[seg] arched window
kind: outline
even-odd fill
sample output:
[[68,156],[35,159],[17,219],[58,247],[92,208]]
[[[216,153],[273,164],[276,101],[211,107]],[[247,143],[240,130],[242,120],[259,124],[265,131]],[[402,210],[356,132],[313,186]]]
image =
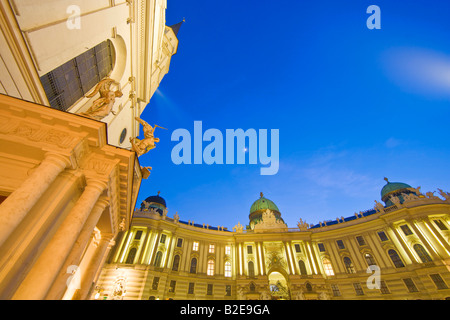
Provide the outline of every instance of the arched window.
[[48,99],[51,107],[60,110],[66,111],[81,98],[87,94],[98,82],[110,74],[114,65],[114,50],[110,40],[101,43],[44,75],[40,79]]
[[194,258],[191,260],[190,273],[196,273],[197,264],[197,260],[198,259]]
[[213,276],[214,274],[214,260],[209,260],[207,266],[207,275],[209,276]]
[[328,259],[324,259],[323,261],[323,265],[325,273],[328,276],[334,276],[334,271],[332,267],[331,263]]
[[248,264],[248,275],[249,277],[253,277],[255,276],[254,265],[253,261],[249,261]]
[[158,251],[156,255],[154,265],[155,267],[159,267],[161,266],[162,256],[162,252],[160,251]]
[[251,292],[255,292],[256,291],[256,287],[254,283],[252,283],[254,282],[250,283],[249,288]]
[[174,257],[172,269],[174,271],[178,271],[179,264],[180,260],[180,257],[181,256],[177,255]]
[[225,261],[225,277],[231,277],[231,264],[228,260],[226,263]]
[[376,265],[376,261],[375,260],[372,256],[371,254],[367,253],[366,254],[365,252],[364,257],[366,261],[368,266],[375,265]]
[[306,291],[308,292],[312,292],[313,291],[312,286],[308,281],[305,285]]
[[131,248],[129,252],[126,260],[126,264],[133,264],[134,262],[135,257],[136,255],[137,249],[135,248]]
[[347,273],[351,274],[356,273],[355,270],[355,269],[351,260],[349,257],[344,257],[343,260],[346,270]]
[[413,247],[416,252],[423,263],[431,262],[432,260],[432,259],[428,253],[424,248],[423,246],[419,244],[415,244]]
[[299,260],[298,262],[301,276],[302,275],[307,275],[307,272],[305,264],[303,260]]
[[405,266],[402,261],[400,257],[396,251],[392,249],[391,248],[388,252],[388,254],[395,267],[398,268],[405,267]]

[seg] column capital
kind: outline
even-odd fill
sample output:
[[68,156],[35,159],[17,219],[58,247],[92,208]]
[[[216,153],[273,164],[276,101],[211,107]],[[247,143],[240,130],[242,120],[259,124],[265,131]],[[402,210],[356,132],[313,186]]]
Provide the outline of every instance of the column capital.
[[50,162],[59,166],[64,169],[69,167],[71,166],[71,162],[69,157],[64,155],[53,152],[46,152],[43,161],[48,162]]
[[95,188],[101,191],[103,191],[108,188],[108,183],[107,181],[95,178],[90,178],[86,177],[86,188]]

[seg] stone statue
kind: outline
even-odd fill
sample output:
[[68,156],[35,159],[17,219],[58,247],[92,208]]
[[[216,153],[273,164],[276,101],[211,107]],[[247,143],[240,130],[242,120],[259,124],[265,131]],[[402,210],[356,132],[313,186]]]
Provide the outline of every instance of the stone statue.
[[155,148],[155,144],[161,140],[158,138],[154,137],[154,132],[157,127],[167,130],[168,129],[155,125],[153,127],[143,120],[138,117],[134,118],[143,125],[144,137],[143,141],[136,138],[129,138],[132,145],[132,149],[136,152],[138,156],[140,156]]
[[100,92],[100,98],[96,99],[91,106],[86,112],[80,113],[80,115],[91,118],[97,120],[101,120],[107,116],[111,113],[116,114],[112,109],[114,105],[116,97],[122,97],[123,93],[119,90],[114,91],[110,88],[114,84],[118,86],[120,85],[116,81],[109,78],[105,78],[99,82],[93,92],[85,97],[91,98]]
[[444,201],[449,201],[450,199],[450,193],[446,192],[445,193],[442,189],[438,189],[439,194],[446,200]]
[[150,171],[152,170],[152,167],[143,167],[141,166],[142,177],[143,179],[147,179],[150,175]]
[[309,226],[309,225],[300,218],[300,220],[297,225],[300,230],[303,231],[307,230]]
[[234,230],[238,233],[242,233],[243,232],[243,228],[244,228],[240,223],[239,221],[238,224],[232,229]]
[[438,197],[434,195],[435,191],[431,192],[426,192],[426,194],[427,198],[432,199],[439,199]]
[[384,212],[384,206],[382,204],[375,200],[374,203],[375,201],[375,209],[380,212]]
[[178,221],[179,223],[180,216],[179,218],[178,212],[176,212],[173,218],[175,220],[173,221],[177,223]]

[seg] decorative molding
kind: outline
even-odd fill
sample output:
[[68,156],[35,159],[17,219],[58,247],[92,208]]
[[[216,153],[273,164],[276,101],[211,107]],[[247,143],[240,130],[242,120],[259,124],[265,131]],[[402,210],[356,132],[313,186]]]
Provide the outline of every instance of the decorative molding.
[[47,127],[26,121],[15,119],[11,117],[0,116],[0,133],[25,139],[34,143],[36,142],[66,150],[72,150],[79,142],[81,138],[73,135],[73,133],[55,129],[50,127]]

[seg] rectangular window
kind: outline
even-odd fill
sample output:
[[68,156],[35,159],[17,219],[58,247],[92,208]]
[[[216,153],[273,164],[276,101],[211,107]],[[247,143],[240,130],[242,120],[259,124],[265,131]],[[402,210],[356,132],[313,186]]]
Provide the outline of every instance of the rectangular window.
[[359,295],[364,295],[364,292],[360,283],[353,283],[353,285],[356,295],[361,296]]
[[231,296],[231,285],[226,285],[226,296]]
[[331,284],[332,292],[333,292],[333,296],[338,297],[336,296],[341,296],[341,294],[337,284]]
[[408,225],[401,225],[400,227],[405,235],[408,236],[408,235],[412,235],[413,233],[410,229]]
[[152,286],[152,290],[157,290],[158,288],[160,278],[158,277],[154,277],[153,279]]
[[177,247],[180,248],[181,248],[183,243],[183,239],[179,238],[177,240]]
[[215,245],[214,244],[210,244],[209,247],[209,253],[214,253],[215,251]]
[[301,253],[301,251],[300,244],[295,244],[294,246],[296,253]]
[[175,291],[176,282],[175,280],[171,280],[169,288],[169,292],[174,293]]
[[209,260],[207,266],[207,275],[209,276],[213,276],[214,274],[214,262],[213,260]]
[[386,281],[381,280],[380,283],[380,290],[381,294],[390,294],[390,292],[385,282]]
[[381,231],[377,233],[379,237],[382,242],[387,241],[389,240],[385,232],[383,231]]
[[442,220],[436,219],[437,220],[433,220],[436,225],[437,225],[439,229],[444,231],[449,229],[447,227],[445,224]]
[[345,246],[342,240],[337,240],[336,242],[339,249],[345,249]]
[[199,247],[199,243],[197,242],[193,242],[193,245],[192,250],[194,251],[198,251]]
[[225,254],[227,255],[231,255],[231,246],[227,245],[225,248]]
[[195,283],[191,283],[193,282],[189,283],[188,292],[188,294],[194,294],[194,287]]
[[135,235],[135,239],[134,237],[135,240],[140,240],[143,232],[142,230],[138,230]]
[[419,292],[415,284],[411,278],[407,278],[403,279],[403,281],[405,284],[407,288],[410,293],[417,292]]
[[247,254],[252,254],[253,252],[252,253],[253,249],[252,251],[252,246],[250,245],[248,246],[247,247]]
[[213,295],[213,284],[208,284],[207,287],[207,295]]
[[48,99],[51,107],[60,110],[66,111],[81,98],[87,94],[96,84],[109,75],[114,63],[113,52],[110,41],[105,41],[90,49],[73,59],[68,61],[55,69],[44,75],[40,79]]
[[359,245],[359,246],[363,246],[366,245],[365,241],[363,237],[364,236],[357,236],[356,239]]
[[447,289],[448,289],[448,287],[440,275],[441,274],[430,274],[430,278],[432,279],[436,286],[438,290]]
[[231,277],[231,264],[230,262],[226,262],[225,265],[225,277]]
[[163,243],[164,244],[166,239],[166,235],[164,234],[162,234],[160,239],[160,243]]
[[320,252],[325,252],[325,248],[323,243],[318,243],[318,248]]

